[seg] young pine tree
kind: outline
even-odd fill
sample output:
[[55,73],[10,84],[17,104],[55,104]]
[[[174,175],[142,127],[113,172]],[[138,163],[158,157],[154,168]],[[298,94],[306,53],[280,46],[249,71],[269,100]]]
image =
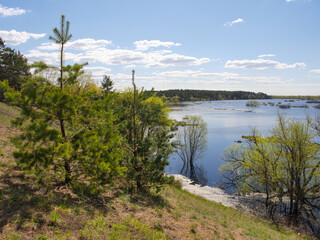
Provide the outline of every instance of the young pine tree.
[[127,91],[119,96],[119,117],[120,133],[123,137],[124,141],[123,145],[127,151],[125,157],[125,165],[127,168],[127,178],[131,188],[140,191],[147,191],[152,187],[160,187],[164,180],[164,176],[165,168],[168,164],[168,158],[173,149],[170,141],[173,136],[174,126],[173,121],[169,119],[169,109],[161,98],[154,96],[150,97],[142,91],[137,90],[133,79],[134,88]]
[[[35,77],[28,79],[24,85],[21,92],[7,92],[6,99],[17,105],[21,108],[21,117],[14,122],[20,128],[22,133],[13,140],[18,150],[14,154],[19,166],[26,170],[34,172],[39,179],[45,179],[58,184],[69,184],[78,180],[86,180],[91,183],[103,183],[112,180],[113,176],[120,174],[123,170],[118,163],[122,153],[121,143],[117,129],[113,127],[115,118],[110,107],[112,99],[108,98],[96,100],[96,92],[88,90],[75,91],[75,89],[81,89],[79,80],[84,74],[83,68],[85,64],[63,65],[63,46],[70,38],[68,21],[65,29],[64,16],[62,16],[60,32],[55,28],[56,42],[61,45],[61,52],[60,77],[54,82],[41,77]],[[42,63],[34,64],[37,68],[36,72],[48,69],[58,69]]]

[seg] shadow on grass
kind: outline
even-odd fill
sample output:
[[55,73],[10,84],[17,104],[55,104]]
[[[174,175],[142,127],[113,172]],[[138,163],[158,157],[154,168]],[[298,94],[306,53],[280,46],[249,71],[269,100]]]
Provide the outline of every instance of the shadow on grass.
[[[22,174],[11,176],[9,174],[1,175],[0,181],[2,184],[0,191],[0,232],[3,228],[9,221],[15,220],[19,229],[24,222],[32,217],[31,209],[35,208],[39,209],[40,205],[44,200],[42,196],[36,195],[36,189],[24,182],[25,178]],[[45,206],[40,207],[45,209]]]
[[131,194],[130,201],[132,203],[134,203],[139,205],[148,207],[152,207],[169,208],[170,206],[167,200],[165,199],[159,194],[154,193],[150,192],[145,192],[143,193],[139,193],[132,195]]
[[45,218],[56,206],[62,206],[70,208],[76,212],[79,207],[84,209],[89,215],[93,215],[96,210],[102,213],[107,213],[110,209],[109,203],[114,197],[103,196],[99,193],[93,193],[84,186],[82,186],[72,190],[68,187],[64,187],[59,189],[53,188],[49,190],[42,187],[35,183],[31,177],[25,175],[19,171],[17,171],[12,168],[8,170],[0,176],[0,232],[2,232],[4,227],[9,223],[14,223],[17,229],[21,229],[25,223],[33,219],[38,225],[40,228],[46,222]]

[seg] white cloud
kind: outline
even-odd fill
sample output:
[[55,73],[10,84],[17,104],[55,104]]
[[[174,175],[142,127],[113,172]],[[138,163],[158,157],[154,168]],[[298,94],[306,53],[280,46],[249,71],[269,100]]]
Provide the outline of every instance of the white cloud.
[[310,70],[310,72],[318,74],[320,74],[320,69],[312,69],[314,70]]
[[44,50],[58,50],[59,48],[58,44],[56,44],[52,42],[48,42],[44,43],[40,43],[42,44],[38,47],[37,48],[37,49]]
[[[167,79],[157,76],[159,75],[146,76],[142,76],[138,73],[135,77],[135,82],[136,80],[137,87],[143,87],[143,86],[147,87],[147,86],[151,88],[151,86],[163,86],[163,84],[181,83],[183,81],[179,80],[175,80]],[[132,76],[133,75],[129,74],[117,73],[119,74],[112,74],[110,75],[113,80],[114,80],[116,88],[120,89],[124,89],[128,87],[132,87]]]
[[[95,49],[101,47],[103,47],[109,44],[111,44],[111,41],[107,40],[95,40],[90,38],[86,38],[84,39],[80,39],[73,41],[67,42],[65,45],[65,49],[68,50],[68,49],[72,50],[76,50],[83,51]],[[38,47],[38,49],[43,50],[55,50],[59,49],[59,45],[55,43],[51,42],[47,42],[49,43],[42,43],[41,46]]]
[[202,84],[223,83],[229,84],[234,83],[260,83],[264,84],[281,83],[285,82],[279,77],[270,76],[272,77],[247,76],[242,76],[238,73],[224,72],[206,72],[190,70],[186,70],[184,71],[176,71],[154,72],[153,74],[160,77],[160,78],[167,79],[171,80],[171,78],[177,78],[181,80],[183,79],[185,82],[195,84]]
[[30,63],[31,62],[43,61],[48,64],[53,64],[57,62],[59,58],[59,53],[57,52],[42,52],[38,50],[31,50],[26,54],[25,55]]
[[190,80],[185,82],[192,84],[193,84],[197,86],[196,89],[199,89],[199,85],[210,85],[214,83],[217,84],[217,83],[220,84],[224,84],[227,82],[223,80],[209,80],[211,81],[205,80]]
[[131,64],[124,67],[126,69],[133,69],[137,68],[137,65],[133,64]]
[[230,80],[238,81],[242,82],[255,83],[272,84],[277,83],[282,83],[284,82],[281,77],[256,77],[238,76],[234,76],[236,77],[231,77],[227,79]]
[[26,42],[31,38],[38,39],[43,37],[47,35],[44,33],[40,34],[30,33],[24,31],[22,32],[17,32],[16,30],[12,30],[10,31],[0,31],[0,35],[3,40],[8,44],[13,45],[18,45]]
[[[98,48],[86,51],[79,53],[71,53],[68,51],[65,52],[65,60],[70,60],[74,62],[90,62],[88,63],[100,62],[105,64],[112,65],[129,64],[135,62],[142,62],[143,59],[145,59],[145,55],[146,54],[134,51],[118,49],[112,50],[104,48]],[[50,64],[59,62],[59,59],[55,56],[58,56],[58,51],[53,51],[47,52],[41,51],[37,49],[29,51],[25,56],[31,61],[38,61],[42,58],[47,59],[42,61],[49,61]],[[43,47],[48,50],[48,49],[52,50],[58,47],[53,45],[49,44],[47,45],[43,45],[39,48]]]
[[25,14],[27,11],[23,9],[17,8],[11,8],[4,6],[3,7],[0,3],[0,14],[2,17],[15,16]]
[[203,72],[201,73],[193,74],[193,77],[202,78],[200,77],[205,78],[210,78],[217,79],[215,78],[223,79],[228,80],[226,79],[231,79],[235,77],[237,77],[240,75],[236,73],[225,72],[213,73]]
[[[30,62],[43,61],[48,64],[52,65],[53,64],[57,64],[60,60],[60,54],[57,50],[57,52],[42,52],[38,50],[31,50],[26,54],[24,54],[29,61]],[[67,52],[65,52],[64,56],[64,60],[72,60],[80,58],[81,54],[75,54]],[[84,62],[86,61],[81,61]]]
[[188,56],[177,54],[171,54],[165,55],[149,53],[147,57],[147,67],[160,67],[158,68],[173,66],[193,66],[200,65],[212,61],[208,58],[199,58]]
[[263,59],[259,58],[261,59],[251,60],[246,60],[248,59],[240,60],[228,60],[225,65],[224,67],[226,68],[237,69],[244,69],[261,70],[271,68],[282,69],[301,68],[305,68],[307,64],[303,63],[295,63],[290,65],[285,63],[277,62],[279,61],[267,60]]
[[272,77],[246,76],[241,76],[237,73],[224,72],[216,73],[208,73],[204,72],[199,74],[194,74],[193,77],[198,79],[199,78],[203,77],[205,78],[209,78],[213,80],[217,80],[222,81],[226,83],[245,83],[243,82],[252,83],[279,83],[283,82],[281,78],[279,77]]
[[239,18],[235,20],[230,22],[227,22],[223,25],[226,26],[233,26],[233,25],[238,23],[242,23],[245,21],[241,18]]
[[111,44],[111,41],[105,40],[96,40],[89,38],[85,38],[87,39],[81,39],[71,42],[67,43],[66,46],[67,50],[68,48],[71,49],[75,50],[84,51],[94,49],[101,47],[103,47],[106,45]]
[[282,84],[286,82],[279,77],[255,77],[239,76],[236,76],[232,77],[220,78],[216,79],[214,78],[205,80],[203,79],[191,79],[184,82],[194,84],[198,86],[201,84],[201,85],[205,85],[212,86],[213,83],[218,84],[225,84],[223,85],[230,84],[234,85],[233,84],[243,85],[250,84],[248,85],[259,83],[265,85],[263,86],[267,86],[271,84]]
[[261,54],[263,55],[259,55],[258,58],[271,57],[275,57],[275,54]]
[[184,71],[171,71],[159,72],[155,72],[154,75],[162,76],[162,77],[179,78],[183,78],[190,77],[194,74],[200,73],[201,71],[186,70]]
[[[78,40],[70,42],[66,44],[66,56],[65,60],[70,60],[74,62],[86,62],[93,63],[98,62],[109,65],[127,65],[123,67],[130,67],[138,68],[142,67],[153,68],[162,68],[172,66],[195,66],[210,62],[211,58],[199,58],[173,53],[169,50],[146,51],[132,50],[118,48],[114,49],[110,49],[106,46],[111,43],[111,41],[105,40],[83,39],[78,39]],[[43,57],[51,63],[58,63],[58,59],[52,53],[57,51],[58,53],[59,45],[52,42],[42,44],[42,45],[26,54],[30,61],[38,61]],[[74,50],[81,50],[81,52],[74,52]]]
[[105,64],[112,65],[131,64],[138,63],[142,63],[146,61],[146,54],[141,52],[131,50],[119,49],[115,49],[99,48],[93,50],[87,51],[83,54],[85,55],[79,57],[78,60],[82,61],[80,60],[87,59],[90,63],[90,61],[94,62],[98,61]]
[[168,84],[179,83],[184,83],[184,82],[180,80],[162,79],[157,79],[156,82],[152,83],[154,85],[166,85],[167,89],[168,88]]
[[172,53],[172,51],[170,50],[158,50],[156,51],[152,51],[153,54],[158,54],[163,55]]
[[111,72],[111,69],[110,68],[102,67],[94,67],[86,66],[85,65],[84,70],[87,72],[91,73],[93,77],[98,78],[96,77],[101,77],[105,75],[107,74],[105,73]]
[[[147,76],[138,71],[135,77],[136,83],[138,87],[146,87],[147,89],[154,87],[157,89],[166,89],[175,88],[180,85],[184,86],[186,88],[194,87],[198,89],[201,88],[205,88],[210,89],[213,85],[222,87],[238,85],[238,87],[245,86],[253,86],[260,83],[260,89],[262,86],[268,88],[277,84],[281,84],[283,85],[291,82],[288,80],[284,80],[280,77],[276,76],[244,76],[237,73],[225,72],[204,72],[200,70],[189,70],[182,71],[172,71],[154,72]],[[114,81],[116,89],[124,89],[128,87],[132,87],[131,78],[132,78],[131,71],[126,71],[125,73],[109,74]],[[105,74],[104,68],[101,66],[101,75],[99,76],[94,72],[99,72],[100,67],[86,67],[86,71],[93,71],[93,76],[97,81],[97,77],[102,77],[102,70]]]
[[155,75],[168,78],[191,78],[202,79],[206,78],[215,79],[217,78],[222,79],[227,79],[239,76],[239,74],[238,73],[222,72],[206,72],[190,70],[186,70],[184,71],[172,71],[156,72],[152,73]]
[[113,80],[117,80],[119,82],[127,82],[131,81],[131,78],[132,76],[128,74],[118,73],[116,74],[112,74],[111,77]]
[[134,44],[135,45],[137,50],[142,51],[148,50],[149,48],[160,47],[164,47],[169,48],[173,46],[178,46],[182,45],[180,43],[168,42],[163,42],[159,40],[143,40],[139,41],[135,41]]
[[152,52],[148,53],[132,50],[120,49],[116,49],[99,48],[87,51],[80,55],[76,55],[75,62],[86,62],[84,61],[94,62],[98,61],[99,62],[110,65],[120,65],[124,64],[129,65],[143,65],[150,68],[155,67],[160,67],[158,68],[173,66],[191,66],[200,65],[204,63],[210,62],[210,58],[199,58],[177,54],[167,54],[160,52]]

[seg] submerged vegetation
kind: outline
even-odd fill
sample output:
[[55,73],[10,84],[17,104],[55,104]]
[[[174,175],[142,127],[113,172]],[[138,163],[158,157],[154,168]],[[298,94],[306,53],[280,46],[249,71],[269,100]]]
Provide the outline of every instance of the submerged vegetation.
[[246,104],[247,107],[260,107],[260,105],[261,105],[259,101],[255,100],[249,100]]
[[177,143],[177,153],[183,164],[180,174],[188,177],[196,183],[206,184],[207,180],[203,171],[197,164],[197,161],[205,154],[207,146],[208,132],[207,125],[201,116],[185,116],[183,119],[184,126],[180,127],[176,135]]
[[309,119],[305,122],[289,120],[279,114],[277,126],[272,131],[272,135],[268,136],[262,136],[258,131],[254,130],[251,136],[244,136],[246,143],[235,144],[226,150],[224,158],[227,163],[221,167],[221,171],[228,184],[235,187],[242,193],[258,194],[262,194],[267,214],[273,218],[275,215],[280,214],[288,217],[289,223],[295,225],[304,224],[308,225],[313,232],[319,234],[319,221],[320,197],[319,192],[320,158],[320,149],[317,140],[317,136],[319,136],[319,118],[315,121]]

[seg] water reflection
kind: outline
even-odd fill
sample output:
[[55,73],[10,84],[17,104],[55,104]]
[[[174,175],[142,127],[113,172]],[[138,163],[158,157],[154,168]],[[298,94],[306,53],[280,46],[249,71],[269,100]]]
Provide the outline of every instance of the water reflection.
[[[197,176],[205,176],[208,186],[219,186],[220,182],[220,178],[218,170],[221,165],[224,164],[222,158],[225,148],[233,144],[234,141],[241,140],[242,135],[249,135],[254,128],[259,130],[263,134],[268,134],[272,128],[276,124],[278,111],[285,114],[289,118],[297,120],[305,120],[307,115],[313,117],[320,112],[320,110],[313,108],[316,104],[305,103],[306,101],[285,102],[285,100],[274,99],[270,100],[259,100],[262,106],[252,111],[254,112],[249,112],[253,108],[245,107],[247,100],[213,101],[195,105],[191,103],[193,105],[171,112],[171,117],[180,120],[186,115],[201,115],[208,125],[208,145],[207,154],[197,162],[201,163],[201,167],[196,168],[205,170],[205,174],[201,175],[201,170],[196,170],[197,177],[200,179],[202,178]],[[170,164],[165,171],[173,174],[180,173],[183,165],[177,154],[173,154],[170,158]],[[279,102],[293,105],[288,109],[281,109],[276,106]],[[306,104],[310,107],[307,109],[293,107],[296,106],[302,106]],[[215,110],[219,108],[224,110]]]
[[206,185],[208,182],[206,175],[207,174],[203,166],[202,166],[195,164],[190,164],[190,167],[189,164],[184,164],[180,172],[180,174],[181,174],[189,178],[196,184]]

